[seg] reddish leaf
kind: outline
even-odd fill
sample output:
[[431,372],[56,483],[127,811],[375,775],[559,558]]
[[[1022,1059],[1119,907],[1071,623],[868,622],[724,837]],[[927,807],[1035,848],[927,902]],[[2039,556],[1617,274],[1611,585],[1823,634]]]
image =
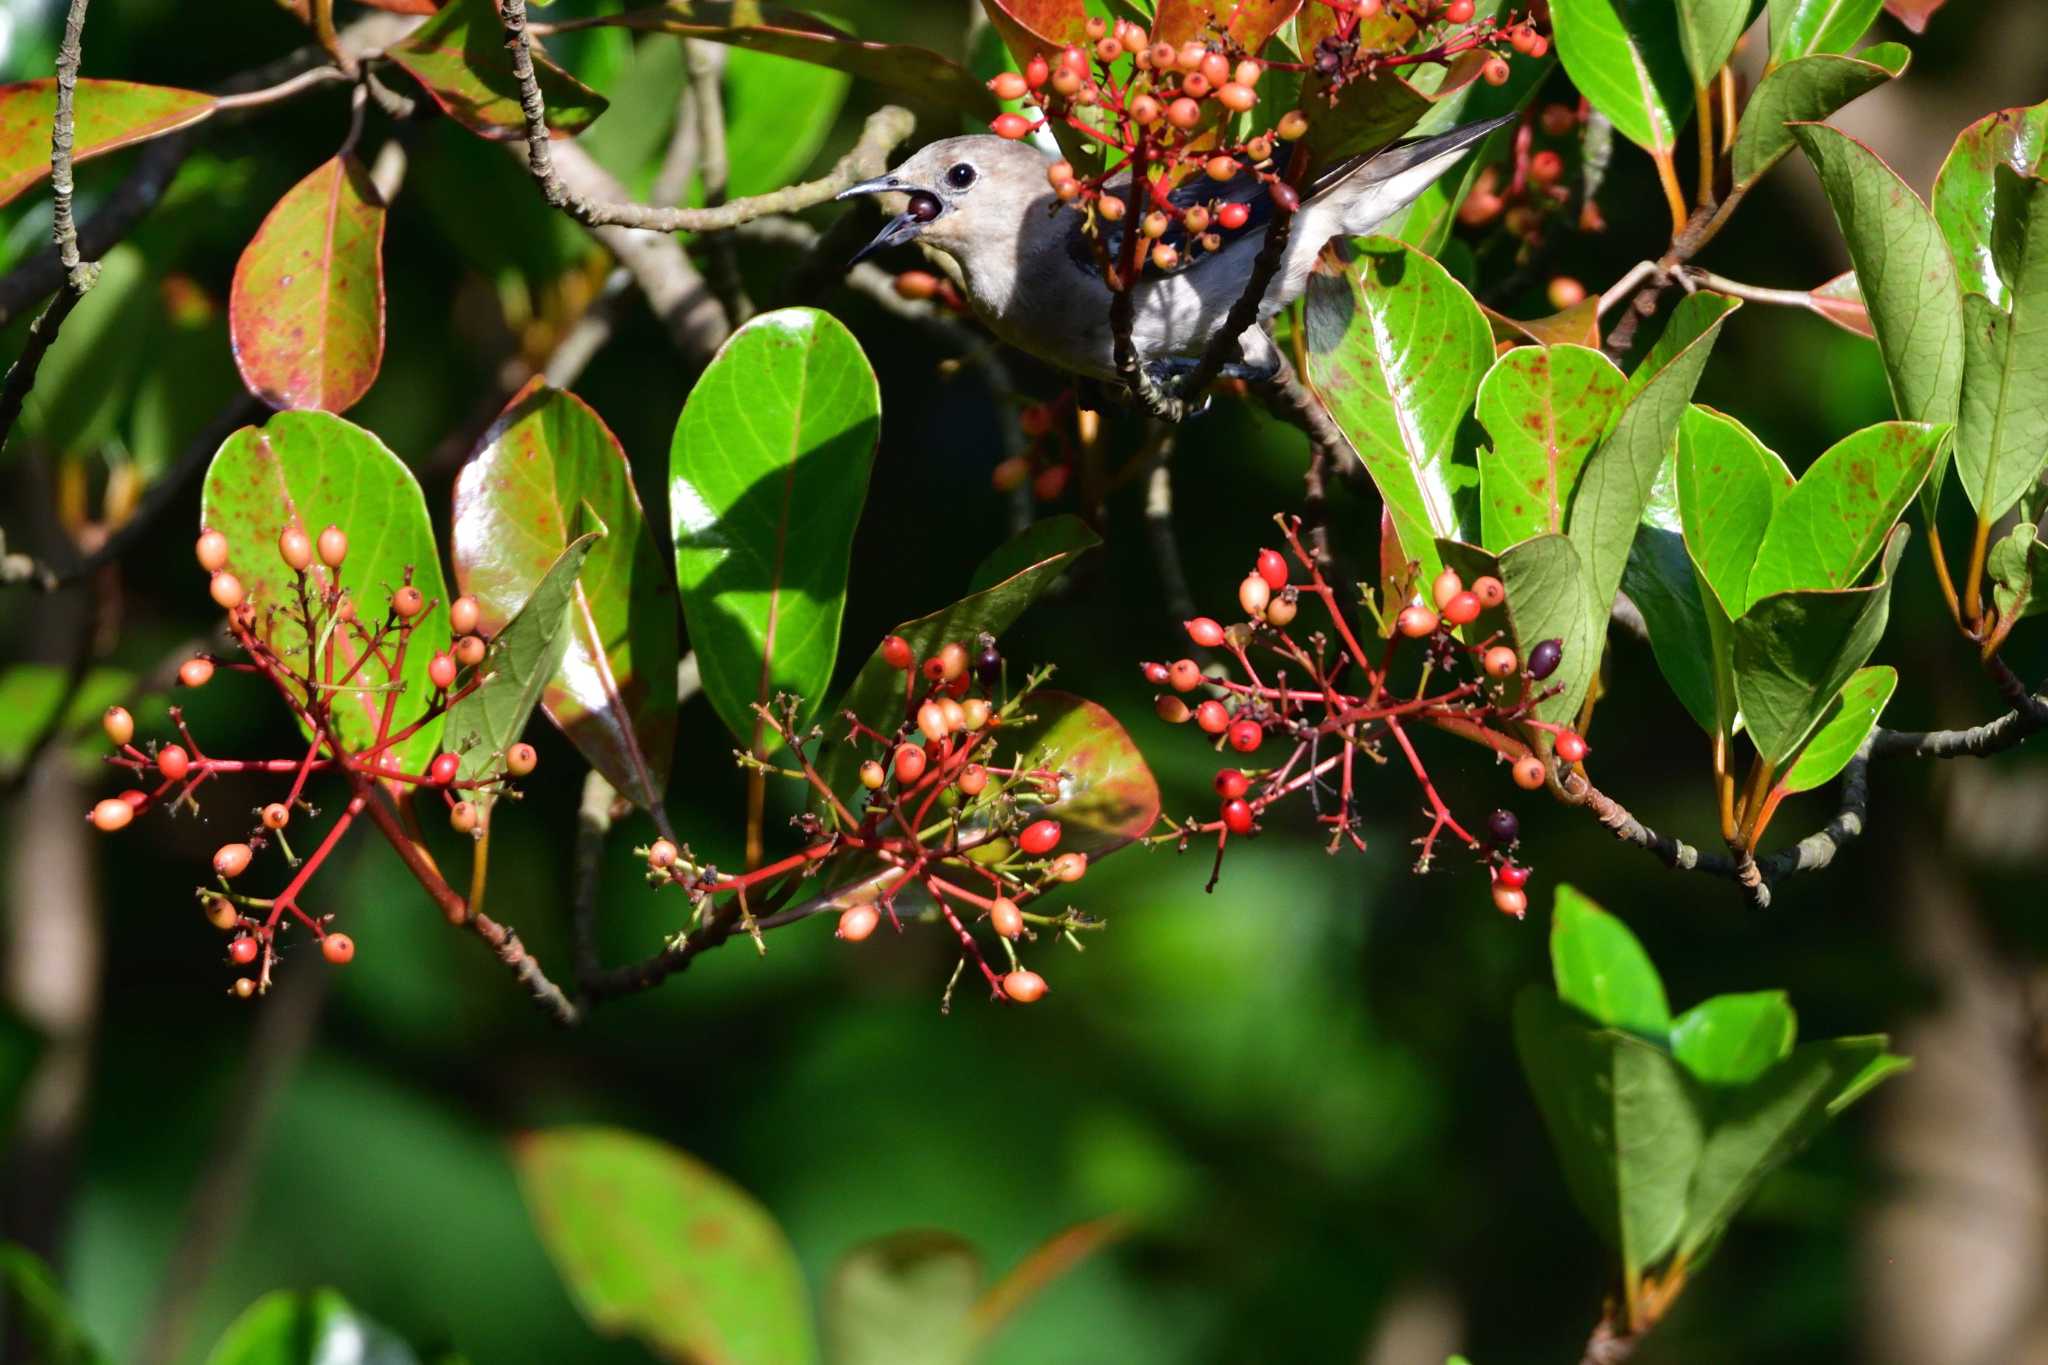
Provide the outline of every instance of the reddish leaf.
[[1594,348],[1600,347],[1599,322],[1599,295],[1590,295],[1579,303],[1558,313],[1537,319],[1521,320],[1510,318],[1482,304],[1481,311],[1486,315],[1496,341],[1506,347],[1525,344],[1546,345],[1566,343]]
[[360,2],[370,7],[400,14],[431,15],[437,12],[441,5],[440,0],[360,0]]
[[984,10],[1011,53],[1020,64],[1036,53],[1051,54],[1069,45],[1087,45],[1087,16],[1083,0],[982,0]]
[[352,156],[332,159],[292,188],[273,208],[244,251],[234,275],[230,299],[230,327],[236,363],[249,390],[275,407],[343,412],[361,398],[377,376],[383,351],[384,289],[381,249],[386,210],[365,169]]
[[[214,97],[199,92],[119,81],[79,80],[75,89],[75,162],[187,127],[208,117],[216,107]],[[56,82],[49,78],[0,86],[0,205],[4,205],[48,175]]]
[[[446,113],[478,135],[503,141],[524,138],[525,124],[501,21],[493,0],[454,0],[387,54],[419,82]],[[606,99],[548,60],[535,44],[533,54],[537,79],[547,107],[547,123],[553,137],[574,136],[608,107]]]
[[[1155,40],[1180,44],[1189,40],[1208,41],[1219,37],[1228,39],[1230,44],[1251,53],[1258,53],[1275,31],[1303,7],[1303,0],[1161,0],[1151,29]],[[1311,3],[1310,7],[1334,15],[1326,6]]]
[[1811,306],[1816,313],[1846,330],[1866,338],[1875,338],[1875,331],[1866,305],[1861,294],[1854,271],[1849,271],[1810,291]]
[[1039,691],[1031,695],[1026,707],[1037,719],[1014,735],[1004,734],[1001,749],[1023,754],[1027,762],[1058,770],[1062,775],[1060,800],[1047,810],[1065,826],[1060,848],[1099,856],[1147,834],[1159,818],[1160,795],[1156,781],[1127,732],[1105,708],[1076,696],[1056,691]]
[[1885,9],[1915,34],[1923,33],[1934,12],[1941,8],[1946,0],[1885,0]]
[[536,378],[513,399],[459,475],[454,489],[451,555],[460,589],[479,598],[486,633],[494,634],[523,604],[568,544],[580,508],[587,506],[608,529],[583,564],[570,605],[570,636],[563,662],[541,695],[545,713],[617,789],[644,808],[656,805],[665,789],[675,732],[677,637],[675,580],[647,524],[624,451],[598,415],[573,394],[548,388]]

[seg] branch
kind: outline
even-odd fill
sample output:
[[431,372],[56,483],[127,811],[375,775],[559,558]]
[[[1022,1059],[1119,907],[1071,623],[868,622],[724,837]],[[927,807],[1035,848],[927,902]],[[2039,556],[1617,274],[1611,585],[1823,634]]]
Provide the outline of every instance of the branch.
[[2048,679],[2031,693],[2001,658],[1995,656],[1986,664],[2001,692],[2012,705],[2012,709],[1993,720],[1970,729],[1923,732],[1905,732],[1880,729],[1875,734],[1873,752],[1878,756],[1902,756],[1942,759],[1989,756],[2015,747],[2048,726]]
[[525,0],[502,0],[502,22],[527,131],[527,166],[548,202],[590,228],[616,226],[669,233],[681,231],[701,232],[728,229],[768,214],[793,212],[828,202],[844,189],[884,172],[889,153],[910,136],[915,120],[907,109],[886,105],[869,116],[859,141],[824,178],[712,207],[693,209],[636,204],[619,197],[594,195],[578,191],[555,165],[556,151],[547,128],[545,103],[533,66]]

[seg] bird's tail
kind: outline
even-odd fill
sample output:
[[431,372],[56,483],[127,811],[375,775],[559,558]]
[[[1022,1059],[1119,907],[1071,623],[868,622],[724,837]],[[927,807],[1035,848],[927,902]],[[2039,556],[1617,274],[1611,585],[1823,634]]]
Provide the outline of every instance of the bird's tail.
[[1372,233],[1414,203],[1419,196],[1490,134],[1514,121],[1519,115],[1512,114],[1464,125],[1441,134],[1400,140],[1359,159],[1356,165],[1335,167],[1332,175],[1314,189],[1313,197],[1336,207],[1342,235],[1359,236]]

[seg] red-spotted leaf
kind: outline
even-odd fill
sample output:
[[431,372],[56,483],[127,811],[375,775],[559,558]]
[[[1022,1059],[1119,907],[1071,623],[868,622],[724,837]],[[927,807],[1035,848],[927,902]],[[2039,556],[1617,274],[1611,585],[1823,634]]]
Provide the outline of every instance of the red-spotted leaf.
[[[1822,454],[1775,507],[1748,572],[1746,608],[1768,595],[1796,590],[1844,589],[1859,580],[1922,485],[1953,428],[1946,425],[1887,421],[1851,433]],[[1705,497],[1716,497],[1709,483]]]
[[1931,209],[1956,263],[1961,292],[1979,294],[2001,308],[2011,307],[2008,288],[1994,261],[1992,238],[1997,196],[1996,167],[2003,165],[2024,176],[2042,174],[2044,157],[2048,157],[2048,101],[2032,107],[2001,110],[1973,123],[1958,136],[1934,184]]
[[[202,522],[229,537],[230,566],[259,607],[259,628],[279,654],[305,656],[305,633],[284,614],[261,609],[294,601],[296,578],[277,555],[278,535],[292,523],[314,535],[331,523],[349,533],[350,548],[338,580],[360,605],[360,620],[381,621],[386,595],[408,575],[431,603],[446,604],[447,594],[424,497],[411,471],[373,434],[325,411],[275,413],[261,428],[247,426],[228,438],[213,459],[203,487]],[[377,734],[387,692],[349,690],[335,704],[338,729],[351,747],[366,747]],[[396,714],[417,714],[433,691],[428,675],[431,649],[409,649],[398,680],[404,688]],[[422,773],[439,747],[442,723],[439,717],[394,748],[405,772]],[[338,630],[332,638],[338,671],[353,669],[363,649],[353,633]],[[391,678],[374,658],[353,674],[367,688],[380,688]],[[324,591],[335,575],[316,561],[307,577]],[[427,633],[446,625],[438,610],[423,619]]]
[[666,786],[675,732],[677,641],[675,584],[644,515],[624,451],[602,419],[575,395],[547,387],[537,378],[512,400],[459,475],[454,489],[451,554],[460,591],[478,597],[485,633],[495,635],[528,598],[574,535],[581,509],[588,507],[610,531],[590,552],[572,589],[566,654],[541,695],[547,716],[618,790],[644,808],[657,804]]
[[784,1233],[767,1211],[741,1188],[684,1152],[625,1130],[586,1127],[546,1130],[517,1139],[511,1151],[523,1195],[541,1239],[579,1308],[601,1334],[633,1336],[664,1359],[722,1365],[810,1365],[816,1356],[809,1300],[800,1266]]
[[[387,53],[392,60],[419,82],[442,110],[479,136],[506,141],[525,137],[525,124],[501,21],[494,0],[453,0]],[[538,83],[545,101],[547,124],[553,137],[573,136],[589,125],[609,104],[603,97],[548,60],[535,43],[532,54]]]
[[1035,54],[1050,55],[1069,45],[1084,45],[1089,42],[1086,31],[1087,15],[1083,0],[982,0],[983,10],[1009,50],[1020,64]]
[[1095,703],[1059,691],[1034,692],[1025,705],[1035,722],[999,736],[998,749],[1006,757],[1021,753],[1027,765],[1061,772],[1060,799],[1046,812],[1063,823],[1062,849],[1097,855],[1119,847],[1149,832],[1160,814],[1160,793],[1156,782],[1133,740],[1110,712]]
[[[208,117],[215,109],[215,97],[189,90],[108,80],[78,80],[74,95],[74,162],[182,129]],[[51,128],[55,105],[55,79],[47,78],[0,86],[0,205],[4,205],[47,176],[50,168]]]
[[1267,40],[1303,6],[1303,0],[1160,0],[1152,26],[1153,39],[1178,45],[1191,40],[1203,42],[1226,40],[1229,46],[1255,53],[1263,48]]
[[235,270],[230,299],[230,328],[235,359],[247,388],[274,407],[344,412],[362,397],[379,373],[384,341],[384,288],[382,246],[386,209],[364,167],[351,155],[330,160],[299,183],[275,205],[245,249]]
[[674,432],[670,456],[669,495],[678,584],[706,695],[732,733],[749,746],[764,743],[764,725],[752,708],[786,692],[801,698],[800,723],[818,714],[835,666],[853,534],[864,501],[879,422],[880,393],[872,367],[845,325],[815,308],[788,308],[753,318],[724,344],[692,390]]
[[1582,465],[1608,429],[1627,379],[1603,353],[1580,346],[1562,346],[1518,347],[1500,357],[1481,384],[1476,413],[1493,440],[1480,454],[1482,544],[1496,552],[1536,534],[1564,531],[1566,516]]

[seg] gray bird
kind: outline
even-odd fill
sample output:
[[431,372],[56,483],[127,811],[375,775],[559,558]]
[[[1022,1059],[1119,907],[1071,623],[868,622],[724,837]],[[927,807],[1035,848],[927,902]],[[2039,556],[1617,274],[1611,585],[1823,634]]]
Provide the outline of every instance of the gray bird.
[[[1109,291],[1080,211],[1057,200],[1046,177],[1052,158],[1026,142],[973,134],[930,143],[889,173],[850,187],[837,196],[907,194],[907,204],[854,259],[915,239],[955,263],[965,296],[978,316],[1003,340],[1060,368],[1105,379],[1116,378]],[[1369,235],[1404,210],[1473,146],[1516,116],[1511,115],[1405,141],[1332,165],[1304,189],[1279,268],[1261,300],[1257,322],[1238,336],[1238,359],[1224,374],[1260,380],[1278,371],[1280,357],[1263,324],[1304,292],[1315,259],[1332,237]],[[1181,252],[1182,264],[1171,272],[1144,271],[1138,285],[1132,339],[1151,378],[1166,383],[1192,369],[1248,283],[1274,208],[1269,189],[1252,174],[1221,182],[1195,176],[1169,196],[1184,206],[1214,200],[1245,203],[1250,219],[1215,252]],[[1112,252],[1125,224],[1105,225]],[[1128,183],[1128,174],[1111,180],[1109,190]],[[1168,241],[1183,235],[1177,223]]]

